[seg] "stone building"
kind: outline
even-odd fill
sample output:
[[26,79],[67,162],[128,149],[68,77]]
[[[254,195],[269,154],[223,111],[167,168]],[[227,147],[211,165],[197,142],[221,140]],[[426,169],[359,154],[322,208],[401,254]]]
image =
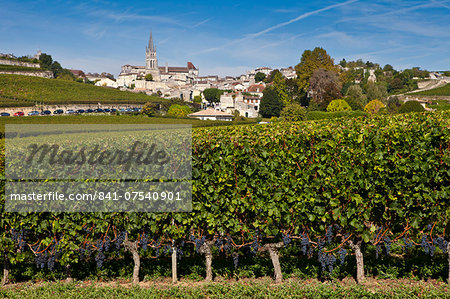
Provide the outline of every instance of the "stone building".
[[[160,91],[164,93],[171,89],[188,84],[188,85],[192,85],[197,78],[200,71],[194,66],[192,62],[187,62],[186,67],[175,67],[166,65],[159,67],[156,48],[153,41],[152,33],[150,33],[149,42],[146,48],[146,62],[145,66],[135,66],[127,64],[122,66],[120,74],[117,79],[117,83],[119,87],[126,87],[130,88],[134,83],[135,88],[142,90],[147,90],[153,92]],[[152,74],[152,81],[145,81],[145,75]]]

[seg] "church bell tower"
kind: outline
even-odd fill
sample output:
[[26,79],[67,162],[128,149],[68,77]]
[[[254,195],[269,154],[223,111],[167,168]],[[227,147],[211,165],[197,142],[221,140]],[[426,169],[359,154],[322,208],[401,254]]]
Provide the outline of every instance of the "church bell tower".
[[158,65],[157,61],[156,48],[154,45],[152,37],[152,32],[150,32],[150,36],[148,45],[146,48],[146,68],[147,72],[149,70],[155,71],[153,70],[158,70]]

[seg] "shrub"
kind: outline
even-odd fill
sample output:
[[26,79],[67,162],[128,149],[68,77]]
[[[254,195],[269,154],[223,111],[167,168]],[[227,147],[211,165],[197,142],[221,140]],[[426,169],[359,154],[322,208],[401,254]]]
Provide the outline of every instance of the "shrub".
[[391,113],[397,113],[399,108],[401,105],[399,98],[396,96],[392,96],[394,97],[390,97],[387,101],[387,107],[386,107],[388,112]]
[[202,97],[199,95],[195,96],[194,97],[193,102],[196,103],[202,103]]
[[301,121],[305,119],[306,117],[306,108],[302,107],[300,104],[294,103],[283,108],[280,115],[283,120],[288,121]]
[[331,112],[346,111],[351,111],[352,109],[346,101],[342,99],[338,99],[330,102],[330,103],[327,107],[327,112]]
[[167,115],[173,117],[177,117],[177,118],[181,117],[185,117],[192,112],[190,108],[189,107],[184,105],[174,104],[175,105],[171,105],[168,111]]
[[412,100],[412,101],[405,102],[399,109],[399,113],[404,113],[417,112],[421,112],[425,111],[424,107],[417,101]]
[[152,74],[148,74],[146,75],[145,76],[145,80],[148,81],[153,81],[153,77]]
[[365,106],[364,111],[369,114],[373,114],[371,115],[378,113],[378,111],[382,108],[386,106],[380,101],[376,99],[371,101]]
[[147,102],[143,107],[141,113],[148,116],[154,116],[156,113],[156,104],[151,102]]

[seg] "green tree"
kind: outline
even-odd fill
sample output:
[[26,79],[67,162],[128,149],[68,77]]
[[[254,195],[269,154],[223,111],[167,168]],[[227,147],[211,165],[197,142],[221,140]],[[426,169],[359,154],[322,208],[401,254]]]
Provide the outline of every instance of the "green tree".
[[394,70],[392,66],[390,64],[386,64],[383,68],[383,71],[386,71],[384,72],[389,71],[393,71]]
[[339,63],[340,66],[345,67],[347,66],[347,63],[344,57]]
[[286,106],[292,103],[292,99],[289,95],[288,93],[286,84],[284,79],[281,73],[277,73],[274,75],[273,82],[273,87],[275,91],[276,91],[284,106]]
[[372,82],[368,82],[366,86],[367,101],[368,100],[369,101],[376,99],[381,99],[386,98],[387,94],[387,88],[383,85],[379,85]]
[[255,75],[255,82],[259,82],[263,81],[266,77],[266,75],[265,74],[261,72],[257,72]]
[[425,110],[423,106],[417,101],[413,100],[405,102],[403,105],[401,105],[398,111],[400,113],[421,112],[424,112]]
[[48,69],[50,69],[50,65],[51,66],[53,61],[52,56],[45,53],[42,53],[39,58],[39,63],[41,68]]
[[399,98],[396,96],[392,96],[387,100],[387,104],[386,107],[388,112],[393,114],[398,112],[398,110],[401,105]]
[[283,107],[283,104],[275,90],[271,89],[273,88],[267,87],[263,92],[263,96],[261,100],[260,109],[260,114],[264,117],[268,118],[274,116],[278,117]]
[[265,81],[266,83],[270,83],[273,82],[276,76],[281,75],[282,78],[282,76],[281,72],[277,69],[273,70],[266,78]]
[[353,110],[363,110],[364,107],[367,103],[367,97],[363,92],[362,88],[357,84],[353,85],[352,85],[347,89],[346,96],[346,100],[352,109]]
[[76,81],[82,83],[84,82],[83,78],[79,78],[77,79],[73,73],[70,70],[66,69],[61,69],[57,75],[56,77],[59,79],[71,81]]
[[330,102],[330,103],[327,107],[327,112],[332,112],[347,111],[351,111],[352,109],[348,103],[344,100],[342,99],[338,99]]
[[49,70],[53,72],[54,77],[58,77],[63,71],[63,69],[59,62],[55,61],[54,60],[49,68]]
[[203,94],[206,100],[211,103],[220,101],[220,96],[225,92],[221,90],[216,88],[208,88],[203,91]]
[[306,108],[302,107],[300,104],[296,103],[292,103],[283,108],[279,116],[283,119],[281,120],[290,121],[301,121],[305,119],[307,113]]
[[301,60],[299,64],[295,66],[296,73],[297,73],[299,88],[305,92],[307,92],[309,88],[310,80],[315,70],[321,68],[325,70],[332,71],[338,71],[334,64],[334,60],[330,57],[324,49],[317,46],[314,50],[305,50],[302,55]]
[[145,78],[145,81],[153,81],[153,77],[152,74],[146,74],[144,78]]
[[192,113],[191,109],[187,106],[183,105],[175,104],[170,106],[168,111],[167,114],[168,116],[180,118],[181,117],[185,117],[189,114]]
[[150,117],[155,115],[156,113],[157,107],[156,103],[151,102],[147,102],[143,107],[141,113]]

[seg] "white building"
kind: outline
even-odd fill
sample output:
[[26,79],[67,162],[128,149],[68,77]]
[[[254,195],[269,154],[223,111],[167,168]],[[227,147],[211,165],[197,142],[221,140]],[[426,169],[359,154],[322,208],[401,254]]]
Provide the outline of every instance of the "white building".
[[199,111],[195,113],[189,114],[188,117],[196,118],[202,120],[215,120],[228,121],[232,121],[233,117],[233,115],[224,112],[209,108],[209,109]]

